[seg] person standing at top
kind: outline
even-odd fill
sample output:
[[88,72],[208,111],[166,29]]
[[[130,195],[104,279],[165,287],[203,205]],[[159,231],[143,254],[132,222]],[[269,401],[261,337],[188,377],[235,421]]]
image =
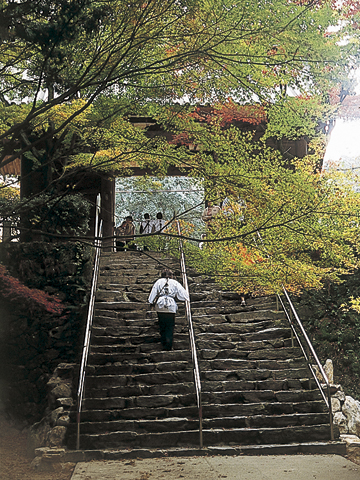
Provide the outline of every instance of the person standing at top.
[[157,313],[162,347],[166,350],[171,350],[173,343],[173,335],[175,323],[175,317],[178,307],[175,299],[182,301],[189,300],[189,294],[180,283],[173,278],[174,276],[172,271],[166,268],[161,274],[161,278],[156,281],[153,286],[149,296],[148,301],[151,305],[155,306],[155,310]]
[[150,234],[152,231],[153,224],[154,222],[150,219],[150,215],[147,213],[144,214],[144,219],[140,224],[140,234]]
[[152,233],[157,233],[155,232],[163,231],[165,225],[165,221],[161,212],[158,212],[156,216],[156,220],[154,220],[152,231]]
[[[150,234],[152,233],[153,225],[154,225],[154,221],[150,219],[150,215],[146,212],[144,215],[144,220],[140,222],[140,227],[139,232],[141,235]],[[143,250],[148,252],[149,248],[149,242],[147,237],[140,242],[143,244]]]
[[211,201],[206,201],[205,204],[205,208],[202,215],[202,219],[208,226],[212,220],[220,211],[220,207],[216,205],[212,205]]
[[126,249],[127,246],[129,249],[136,249],[136,245],[131,245],[128,247],[128,244],[134,240],[135,228],[133,221],[132,216],[127,216],[120,226],[117,227],[116,232],[116,236],[124,237],[116,241],[117,251],[127,250]]

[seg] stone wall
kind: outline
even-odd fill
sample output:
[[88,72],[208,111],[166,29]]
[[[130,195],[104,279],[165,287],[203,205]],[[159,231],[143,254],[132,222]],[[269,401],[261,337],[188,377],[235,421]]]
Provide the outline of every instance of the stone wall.
[[[356,463],[360,463],[360,401],[356,400],[350,396],[345,394],[341,385],[334,384],[333,367],[332,361],[328,359],[323,367],[331,387],[331,404],[334,424],[338,426],[340,433],[340,439],[346,442],[347,457]],[[316,372],[317,377],[320,382],[325,381],[317,368],[314,364],[313,367]],[[325,388],[324,383],[322,388]]]
[[40,447],[62,447],[65,443],[67,427],[70,422],[70,411],[73,405],[75,396],[74,379],[77,378],[77,365],[64,363],[57,366],[53,374],[50,378],[47,384],[47,405],[43,418],[32,426],[28,433],[28,454],[33,457],[36,449]]
[[83,339],[84,319],[86,312],[94,259],[94,249],[76,242],[59,244],[42,242],[25,243],[14,243],[0,249],[0,259],[8,265],[8,270],[26,286],[44,291],[59,298],[67,308],[62,314],[49,313],[43,308],[34,308],[31,312],[22,300],[21,291],[10,301],[0,295],[0,408],[26,425],[30,425],[41,420],[48,405],[48,381],[58,365],[62,363],[71,363],[78,360],[81,343]]
[[59,316],[47,314],[36,316],[26,315],[20,305],[15,305],[2,299],[0,313],[0,406],[9,415],[26,425],[30,425],[41,420],[48,405],[48,382],[59,364],[77,361],[83,334],[82,329],[82,318],[85,312],[77,312],[71,313],[67,316]]

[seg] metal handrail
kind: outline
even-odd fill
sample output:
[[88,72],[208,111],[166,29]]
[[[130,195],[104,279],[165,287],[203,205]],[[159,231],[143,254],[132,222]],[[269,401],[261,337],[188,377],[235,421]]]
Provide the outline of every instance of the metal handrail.
[[77,426],[76,449],[79,450],[80,446],[80,421],[85,385],[85,377],[88,358],[89,353],[91,332],[95,300],[95,295],[97,284],[99,270],[100,256],[102,240],[102,228],[103,222],[100,218],[100,212],[101,198],[99,193],[96,202],[95,227],[95,238],[94,242],[95,250],[94,268],[93,272],[89,303],[84,340],[79,375],[79,381],[77,393],[77,413],[76,418]]
[[[290,308],[290,314],[288,311],[279,294],[277,294],[277,299],[281,304],[284,312],[290,325],[292,335],[294,335],[301,349],[310,371],[326,405],[329,410],[330,436],[331,440],[334,441],[334,431],[330,385],[327,376],[320,362],[312,344],[302,324],[288,293],[282,284],[283,291]],[[327,398],[322,387],[317,377],[313,367],[310,361],[310,356],[303,345],[292,320],[292,315],[296,320],[297,324],[306,343],[307,348],[312,355],[326,385]],[[263,245],[263,241],[259,231],[257,231],[257,235]],[[257,245],[256,239],[254,238],[255,245]]]
[[[190,301],[186,299],[185,303],[186,311],[186,317],[187,317],[191,351],[193,366],[194,381],[199,415],[199,426],[200,446],[200,450],[203,446],[202,419],[202,410],[201,389],[201,385],[200,372],[198,363],[193,324],[190,305]],[[179,238],[180,264],[184,289],[189,293],[186,271],[185,262],[185,256],[183,250],[183,246],[181,238]],[[178,234],[181,235],[181,231],[179,222],[180,221],[176,220],[177,226]]]
[[[330,431],[330,437],[333,442],[334,438],[334,433],[333,418],[330,386],[328,378],[320,362],[312,344],[303,326],[286,289],[283,285],[284,296],[290,308],[290,313],[287,309],[280,295],[277,295],[277,298],[280,302],[291,327],[291,330],[297,341],[307,362],[308,367],[314,379],[316,384],[329,411]],[[326,384],[327,396],[325,395],[324,390],[317,377],[310,359],[310,352]],[[296,330],[292,317],[294,317],[299,328],[302,336],[305,340],[306,348],[302,343],[301,339]],[[306,349],[307,346],[308,352]]]

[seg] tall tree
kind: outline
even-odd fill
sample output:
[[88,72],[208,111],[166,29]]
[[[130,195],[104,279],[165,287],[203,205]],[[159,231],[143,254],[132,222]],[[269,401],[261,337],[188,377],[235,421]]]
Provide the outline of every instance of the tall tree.
[[303,287],[320,288],[327,280],[338,281],[343,273],[352,271],[360,267],[358,222],[360,217],[360,198],[354,186],[353,178],[337,173],[316,170],[317,155],[308,155],[301,159],[285,160],[280,153],[266,146],[263,140],[256,142],[251,136],[234,127],[225,130],[216,122],[193,133],[193,140],[203,147],[192,156],[193,174],[204,179],[203,183],[207,198],[215,204],[223,204],[223,208],[208,225],[204,248],[200,251],[192,249],[189,254],[200,269],[219,276],[228,286],[240,292],[279,292],[284,284],[290,291],[299,292]]
[[[2,0],[0,12],[1,26],[0,64],[1,84],[0,98],[1,120],[0,138],[4,140],[0,157],[0,166],[9,162],[17,155],[25,155],[29,162],[55,165],[58,153],[62,148],[66,155],[79,152],[78,138],[80,117],[96,100],[104,104],[83,128],[109,126],[108,119],[138,112],[150,99],[161,105],[187,97],[191,101],[211,101],[231,95],[239,101],[272,102],[290,88],[301,90],[326,90],[331,79],[345,77],[351,45],[341,46],[338,41],[342,33],[328,34],[328,27],[337,24],[340,15],[326,2],[305,2],[259,1],[255,4],[242,0],[235,3],[228,0],[148,0],[130,0],[125,7],[122,1],[64,0],[49,2],[42,0],[17,2]],[[108,145],[105,140],[101,145],[92,145],[93,149],[103,150]],[[112,124],[110,129],[123,128],[127,126]]]
[[[253,118],[253,123],[266,116],[267,126],[266,135],[280,142],[282,138],[312,137],[328,103],[327,93],[334,84],[339,84],[356,62],[357,13],[348,6],[345,19],[332,2],[263,0],[257,2],[221,0],[130,0],[125,4],[119,0],[10,1],[2,0],[0,4],[1,34],[0,57],[0,134],[1,144],[0,167],[21,154],[29,169],[41,169],[44,181],[41,189],[48,189],[58,177],[66,178],[76,167],[126,173],[134,163],[151,167],[155,173],[165,175],[168,164],[187,165],[197,176],[205,179],[205,188],[216,197],[240,198],[246,202],[249,221],[239,234],[230,221],[219,225],[220,241],[237,237],[251,239],[243,248],[252,248],[253,234],[260,230],[268,255],[278,239],[283,240],[284,230],[290,235],[292,222],[302,222],[294,229],[306,239],[309,228],[314,238],[321,239],[326,230],[318,230],[329,224],[337,233],[342,222],[321,219],[313,206],[325,204],[327,183],[313,176],[314,162],[310,158],[311,174],[305,161],[300,168],[295,159],[287,158],[286,168],[276,154],[248,139],[244,140],[234,128],[224,129],[230,118]],[[195,155],[178,145],[183,142],[168,143],[166,136],[151,139],[129,122],[130,115],[148,115],[180,134],[186,133],[199,150]],[[204,122],[193,114],[190,120],[182,105],[185,99],[193,105],[200,102],[216,103],[222,120]],[[301,245],[299,236],[289,242],[300,246],[296,252],[314,251],[315,246]],[[343,212],[334,190],[328,208],[336,207]],[[265,265],[265,251],[254,253]],[[291,191],[300,193],[291,203]],[[353,41],[340,42],[351,33]],[[354,199],[348,191],[345,198]],[[323,203],[316,203],[320,194]],[[72,184],[69,176],[65,184]]]

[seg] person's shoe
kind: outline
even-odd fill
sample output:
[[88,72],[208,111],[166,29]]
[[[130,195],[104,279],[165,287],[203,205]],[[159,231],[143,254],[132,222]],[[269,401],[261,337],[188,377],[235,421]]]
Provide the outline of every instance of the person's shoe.
[[246,306],[245,300],[242,300],[241,302],[241,306]]

